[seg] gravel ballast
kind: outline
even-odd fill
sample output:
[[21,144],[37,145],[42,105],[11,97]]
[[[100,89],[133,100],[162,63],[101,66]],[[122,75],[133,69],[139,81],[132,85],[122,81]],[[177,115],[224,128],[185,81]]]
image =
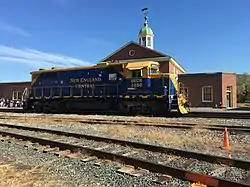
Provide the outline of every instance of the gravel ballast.
[[[212,172],[216,169],[220,167],[218,164],[214,164],[203,161],[200,161],[188,158],[179,158],[173,159],[169,161],[169,156],[172,157],[173,155],[164,154],[164,153],[161,154],[149,151],[137,149],[130,147],[112,144],[103,142],[99,142],[90,140],[80,139],[71,137],[55,135],[54,134],[46,133],[16,129],[0,128],[2,130],[6,130],[9,132],[20,133],[25,135],[38,137],[40,138],[44,138],[57,141],[61,141],[67,143],[71,143],[75,142],[78,146],[80,142],[80,144],[84,146],[88,146],[91,148],[103,148],[103,150],[106,150],[105,146],[110,150],[119,152],[116,154],[134,153],[130,157],[138,158],[138,159],[150,161],[156,163],[163,163],[169,166],[183,169],[187,169],[191,171],[197,172],[199,173],[208,174]],[[223,172],[231,171],[230,176],[232,181],[233,180],[237,179],[241,180],[247,177],[247,171],[242,169],[242,170],[235,168],[229,167]],[[236,170],[236,174],[241,173],[241,175],[237,177],[233,177],[233,171]],[[223,176],[226,178],[229,176]]]
[[103,120],[115,120],[136,121],[145,122],[162,123],[179,122],[188,123],[192,123],[211,124],[218,124],[231,125],[250,126],[250,119],[233,119],[213,118],[206,118],[178,117],[169,118],[165,117],[155,117],[135,116],[122,116],[102,115],[87,115],[67,114],[45,114],[27,113],[21,114],[23,113],[10,113],[0,112],[0,118],[3,117],[19,116],[20,117],[32,117],[44,119],[45,118],[51,118],[66,119],[68,118],[78,120],[96,119]]
[[[165,129],[158,127],[148,127],[112,125],[98,124],[88,124],[71,122],[66,124],[62,122],[48,122],[50,117],[56,117],[62,120],[69,118],[81,119],[128,120],[135,120],[165,122],[182,122],[208,124],[218,124],[235,125],[250,126],[250,120],[244,119],[240,120],[193,118],[159,118],[116,116],[104,116],[92,115],[84,116],[76,115],[32,114],[15,114],[7,113],[6,115],[11,116],[11,115],[27,117],[26,122],[15,120],[1,119],[0,122],[5,123],[5,122],[16,125],[21,125],[60,130],[65,131],[119,139],[169,147],[183,149],[189,151],[194,151],[221,156],[250,161],[250,134],[231,134],[229,131],[230,144],[232,149],[229,154],[220,147],[223,145],[223,133],[219,131],[212,131],[197,129],[191,130],[169,129]],[[94,184],[94,186],[117,186],[113,182],[113,176],[119,187],[120,186],[159,186],[151,182],[147,179],[155,177],[153,174],[149,175],[144,178],[140,177],[136,179],[116,173],[117,166],[110,165],[99,168],[90,163],[83,163],[75,160],[65,159],[61,162],[59,158],[52,155],[53,159],[58,159],[55,162],[59,168],[53,163],[48,169],[53,173],[66,180],[71,181],[77,178],[77,185]],[[241,181],[246,175],[246,171],[235,168],[227,167],[214,175],[230,180]],[[197,172],[202,172],[207,175],[216,169],[222,168],[220,166],[208,163],[193,162],[187,169]],[[171,166],[181,166],[189,161],[184,158],[180,158],[167,163]],[[189,186],[187,182],[174,179],[170,186]],[[147,158],[153,159],[152,161],[164,162],[164,159],[158,159],[147,153],[143,152]],[[92,141],[85,141],[81,144],[93,145],[97,147],[99,143],[97,144]],[[78,170],[80,171],[87,175],[78,176]],[[31,152],[34,150],[28,150],[18,147],[26,151]],[[71,137],[72,142],[78,140]],[[46,153],[44,158],[50,157]],[[35,119],[29,118],[29,116],[35,117]],[[44,153],[39,153],[39,155],[44,155]],[[32,154],[28,154],[33,159]],[[43,160],[38,161],[43,164]],[[40,157],[36,156],[35,160]],[[79,163],[81,167],[78,169]],[[0,116],[5,116],[0,113]],[[42,123],[43,119],[46,122]],[[55,139],[58,138],[55,134]],[[22,155],[21,152],[17,154]],[[28,153],[23,154],[27,156]],[[86,172],[84,170],[91,170]],[[10,129],[12,132],[14,129]],[[136,180],[135,184],[133,180]]]
[[[139,177],[133,177],[116,172],[121,165],[116,163],[110,163],[106,165],[101,165],[101,167],[94,165],[94,162],[90,162],[84,163],[77,159],[73,159],[58,157],[50,153],[43,153],[39,151],[34,151],[33,149],[25,147],[11,143],[4,142],[0,142],[1,157],[6,157],[10,158],[16,162],[26,165],[40,165],[44,167],[50,174],[64,181],[68,181],[67,186],[72,187],[97,187],[101,186],[106,187],[110,186],[115,187],[125,186],[128,187],[132,186],[151,187],[158,187],[162,186],[151,181],[155,176],[155,174],[149,174]],[[173,180],[164,186],[181,186],[186,187],[191,186],[189,182],[176,179],[171,179]]]
[[0,120],[0,122],[18,125],[22,125],[36,127],[52,129],[83,134],[113,138],[151,144],[161,146],[200,152],[207,154],[211,154],[215,155],[228,157],[229,156],[236,159],[250,160],[250,134],[231,134],[229,131],[229,137],[231,148],[231,152],[229,154],[221,148],[223,145],[223,132],[219,131],[213,131],[197,129],[191,130],[169,129],[162,128],[158,127],[138,126],[124,126],[118,125],[94,124],[72,124],[68,125],[55,123],[57,124],[49,123],[51,124],[36,124],[36,121],[27,122],[23,123],[13,122],[8,122],[8,120]]

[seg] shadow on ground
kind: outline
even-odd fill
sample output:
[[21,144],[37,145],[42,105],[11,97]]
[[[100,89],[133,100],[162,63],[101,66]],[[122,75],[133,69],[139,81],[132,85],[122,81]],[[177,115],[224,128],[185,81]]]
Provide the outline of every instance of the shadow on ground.
[[240,107],[236,108],[228,109],[226,110],[233,111],[250,111],[250,107]]

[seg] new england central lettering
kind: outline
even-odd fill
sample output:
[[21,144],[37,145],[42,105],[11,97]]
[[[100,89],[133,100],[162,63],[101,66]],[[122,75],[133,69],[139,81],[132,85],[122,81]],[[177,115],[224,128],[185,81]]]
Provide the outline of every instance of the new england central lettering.
[[70,78],[70,83],[89,83],[98,82],[102,81],[102,78],[98,77],[94,78]]

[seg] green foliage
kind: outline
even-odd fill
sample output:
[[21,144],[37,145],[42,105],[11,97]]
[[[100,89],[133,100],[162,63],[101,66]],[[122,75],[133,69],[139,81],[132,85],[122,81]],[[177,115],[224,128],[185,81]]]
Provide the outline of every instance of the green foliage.
[[242,74],[238,74],[237,77],[237,101],[240,103],[250,102],[250,75],[246,73]]

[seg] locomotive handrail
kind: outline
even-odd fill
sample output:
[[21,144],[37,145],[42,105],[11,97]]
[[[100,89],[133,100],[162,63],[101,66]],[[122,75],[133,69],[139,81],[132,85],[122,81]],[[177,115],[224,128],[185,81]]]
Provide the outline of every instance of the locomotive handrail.
[[[119,88],[120,84],[116,84],[114,85],[110,84],[107,84],[103,85],[95,85],[91,87],[85,87],[65,86],[54,86],[46,87],[42,86],[38,87],[31,87],[27,88],[28,90],[29,97],[41,98],[45,98],[47,97],[51,98],[66,97],[74,97],[93,96],[104,96],[102,97],[111,96],[118,96],[119,92]],[[115,88],[113,90],[113,92],[111,89],[107,89],[111,87]],[[77,92],[79,93],[77,94],[73,94]],[[160,86],[158,87],[162,87],[164,86]],[[168,90],[169,89],[165,90],[168,91]]]
[[[66,86],[60,86],[42,87],[44,86],[38,87],[30,87],[29,89],[31,90],[30,95],[30,97],[36,97],[36,93],[37,91],[41,91],[41,94],[39,94],[39,97],[43,98],[44,97],[81,97],[87,95],[95,96],[95,89],[101,88],[103,90],[99,90],[102,96],[113,95],[113,96],[117,96],[118,94],[118,88],[120,84],[113,85],[109,84],[107,85],[95,85],[91,87],[84,87]],[[108,93],[106,88],[109,87],[113,87],[117,88],[115,89],[116,91],[112,93],[108,91]],[[63,92],[63,88],[70,89],[66,91],[68,91],[69,95],[64,95]],[[73,89],[78,90],[80,94],[78,95],[73,95]],[[47,89],[49,90],[49,94],[44,94],[44,93],[46,90]],[[55,90],[55,89],[59,89],[56,92]],[[57,94],[55,94],[55,92],[59,93]]]

